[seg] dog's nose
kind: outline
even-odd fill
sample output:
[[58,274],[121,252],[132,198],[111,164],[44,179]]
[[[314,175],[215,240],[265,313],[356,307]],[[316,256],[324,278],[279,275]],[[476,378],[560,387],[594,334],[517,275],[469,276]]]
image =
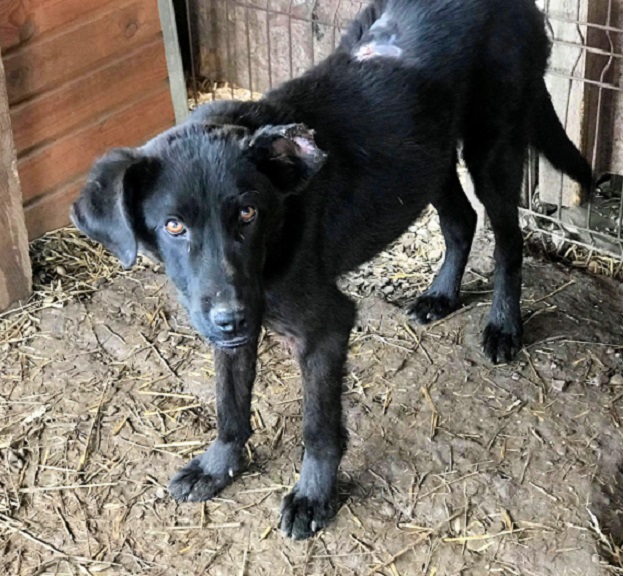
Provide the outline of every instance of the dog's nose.
[[221,307],[213,309],[210,314],[211,319],[214,325],[220,329],[224,334],[234,334],[246,328],[248,324],[246,319],[244,309],[229,309]]

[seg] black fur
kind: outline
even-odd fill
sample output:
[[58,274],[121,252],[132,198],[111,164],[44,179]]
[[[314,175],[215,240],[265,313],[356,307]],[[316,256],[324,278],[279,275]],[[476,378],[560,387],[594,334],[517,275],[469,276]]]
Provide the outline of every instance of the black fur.
[[[477,220],[455,173],[458,143],[495,231],[495,294],[484,336],[485,353],[493,362],[508,361],[521,344],[522,326],[520,308],[522,241],[517,212],[526,149],[530,144],[589,189],[593,180],[590,168],[565,135],[542,82],[549,50],[542,16],[531,0],[387,0],[370,5],[347,31],[335,53],[301,77],[284,84],[256,103],[216,102],[199,108],[186,122],[138,148],[114,150],[95,164],[90,181],[72,210],[75,225],[113,250],[127,267],[135,261],[137,251],[146,251],[163,261],[197,330],[215,345],[219,435],[209,450],[182,469],[170,482],[171,495],[180,500],[206,500],[230,483],[242,466],[243,448],[251,433],[249,414],[260,324],[264,323],[294,339],[303,376],[305,453],[299,482],[283,501],[281,527],[292,538],[306,538],[326,524],[335,513],[336,474],[345,444],[340,395],[349,334],[355,319],[355,305],[336,288],[336,278],[373,257],[406,230],[429,202],[439,211],[447,252],[444,264],[429,290],[414,302],[409,312],[416,321],[427,322],[446,316],[459,306],[459,291]],[[187,227],[185,233],[173,237],[164,229],[171,218]]]

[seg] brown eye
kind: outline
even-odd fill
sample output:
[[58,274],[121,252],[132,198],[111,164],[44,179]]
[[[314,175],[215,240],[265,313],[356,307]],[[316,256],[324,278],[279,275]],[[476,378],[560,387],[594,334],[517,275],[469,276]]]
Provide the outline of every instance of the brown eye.
[[168,220],[165,226],[167,232],[173,236],[178,236],[184,234],[186,231],[186,229],[182,223],[174,219],[170,219],[172,220]]
[[257,215],[257,211],[254,207],[250,206],[246,206],[241,209],[239,213],[240,218],[243,223],[247,224],[253,221]]

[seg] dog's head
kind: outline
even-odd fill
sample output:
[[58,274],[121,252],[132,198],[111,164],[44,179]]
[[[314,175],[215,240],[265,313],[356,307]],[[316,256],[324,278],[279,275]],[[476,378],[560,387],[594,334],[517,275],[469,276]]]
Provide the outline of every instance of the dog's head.
[[301,125],[265,126],[253,132],[239,126],[212,126],[204,124],[186,124],[164,133],[140,148],[114,149],[94,163],[86,185],[71,211],[72,220],[79,229],[105,246],[117,256],[125,268],[133,266],[139,251],[154,256],[164,263],[168,275],[177,287],[193,323],[200,333],[216,345],[225,348],[236,348],[257,337],[261,323],[263,303],[262,277],[267,244],[279,224],[285,197],[300,192],[323,164],[326,155],[316,147],[312,131]]

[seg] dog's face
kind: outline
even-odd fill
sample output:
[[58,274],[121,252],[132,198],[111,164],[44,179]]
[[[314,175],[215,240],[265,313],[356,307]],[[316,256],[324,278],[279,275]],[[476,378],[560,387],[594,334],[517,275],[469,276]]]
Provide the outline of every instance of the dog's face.
[[262,277],[267,244],[280,224],[285,196],[300,192],[323,164],[325,156],[315,145],[312,132],[301,125],[266,126],[253,133],[239,126],[213,126],[201,124],[188,124],[172,129],[137,149],[114,149],[94,164],[86,186],[72,208],[72,220],[79,229],[111,250],[126,268],[133,265],[140,251],[164,261],[167,273],[178,289],[194,325],[203,336],[219,347],[235,348],[255,339],[260,331],[263,305]]

